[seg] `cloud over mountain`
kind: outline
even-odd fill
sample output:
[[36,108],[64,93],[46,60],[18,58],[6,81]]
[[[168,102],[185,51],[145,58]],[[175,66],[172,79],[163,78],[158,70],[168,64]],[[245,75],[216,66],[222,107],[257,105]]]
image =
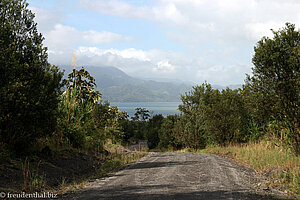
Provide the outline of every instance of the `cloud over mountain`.
[[[142,78],[172,78],[201,83],[206,80],[211,83],[225,85],[242,83],[245,78],[245,73],[251,73],[251,61],[254,46],[259,39],[264,36],[272,36],[271,28],[277,30],[287,22],[295,23],[298,27],[300,23],[300,0],[247,0],[162,0],[150,1],[142,0],[138,1],[124,0],[75,0],[71,3],[65,0],[63,6],[55,1],[40,2],[30,8],[36,13],[36,19],[39,29],[45,37],[45,44],[48,48],[50,62],[59,65],[70,65],[74,51],[76,52],[78,65],[113,66],[117,67],[130,75],[138,76]],[[28,0],[34,2],[38,1]]]

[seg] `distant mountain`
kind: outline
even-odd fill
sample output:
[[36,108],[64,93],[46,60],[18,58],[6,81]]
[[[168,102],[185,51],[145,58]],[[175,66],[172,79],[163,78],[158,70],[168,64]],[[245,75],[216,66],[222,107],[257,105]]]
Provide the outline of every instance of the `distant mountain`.
[[173,102],[180,101],[180,94],[183,94],[187,91],[191,90],[192,87],[193,86],[181,83],[161,82],[149,80],[145,80],[131,77],[122,71],[117,68],[113,67],[92,67],[90,66],[86,68],[91,74],[95,79],[99,90],[104,100],[108,100],[111,102]]
[[[180,94],[184,94],[192,89],[193,84],[189,84],[183,83],[181,81],[169,79],[169,83],[164,80],[160,81],[146,80],[132,77],[126,74],[126,73],[115,67],[98,67],[88,66],[85,67],[96,80],[97,88],[102,95],[103,100],[107,100],[111,102],[180,102]],[[226,86],[216,85],[212,85],[212,88],[221,90],[226,88]],[[232,89],[242,88],[242,85],[229,85],[228,87]],[[66,79],[68,74],[72,71],[70,67],[64,67],[66,71],[65,74]]]

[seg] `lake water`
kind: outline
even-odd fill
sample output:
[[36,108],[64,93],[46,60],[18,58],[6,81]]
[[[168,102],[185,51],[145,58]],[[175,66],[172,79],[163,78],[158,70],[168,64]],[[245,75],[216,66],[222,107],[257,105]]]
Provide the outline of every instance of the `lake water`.
[[180,112],[178,109],[178,105],[182,103],[180,102],[110,102],[111,107],[112,106],[116,106],[118,107],[120,111],[126,111],[129,115],[130,117],[134,116],[135,110],[137,108],[145,108],[150,111],[151,115],[160,114],[161,114],[165,117],[168,115],[180,114]]

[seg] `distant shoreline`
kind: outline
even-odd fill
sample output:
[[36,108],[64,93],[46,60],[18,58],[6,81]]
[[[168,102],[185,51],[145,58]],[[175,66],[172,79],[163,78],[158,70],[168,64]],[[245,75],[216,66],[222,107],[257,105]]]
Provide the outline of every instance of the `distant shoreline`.
[[178,109],[178,105],[182,104],[180,103],[182,102],[110,102],[111,107],[112,106],[116,106],[121,110],[119,111],[124,111],[128,113],[130,118],[131,117],[134,115],[136,107],[137,108],[146,108],[152,115],[161,114],[165,117],[168,115],[180,114],[180,112]]

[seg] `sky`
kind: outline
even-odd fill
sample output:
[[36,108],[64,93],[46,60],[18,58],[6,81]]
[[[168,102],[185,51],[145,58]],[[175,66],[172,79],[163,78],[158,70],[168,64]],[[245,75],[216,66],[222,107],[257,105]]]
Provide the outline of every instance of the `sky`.
[[44,36],[44,46],[48,47],[49,63],[61,66],[71,66],[74,53],[76,54],[76,67],[87,66],[111,66],[119,68],[131,76],[155,80],[177,80],[199,84],[205,81],[212,84],[222,85],[243,84],[245,79],[245,74],[251,74],[253,65],[251,61],[254,54],[254,46],[264,36],[273,38],[272,29],[276,31],[284,27],[286,22],[294,23],[298,28],[300,24],[300,0],[27,0],[29,7],[35,15],[35,20],[38,25],[38,29]]

